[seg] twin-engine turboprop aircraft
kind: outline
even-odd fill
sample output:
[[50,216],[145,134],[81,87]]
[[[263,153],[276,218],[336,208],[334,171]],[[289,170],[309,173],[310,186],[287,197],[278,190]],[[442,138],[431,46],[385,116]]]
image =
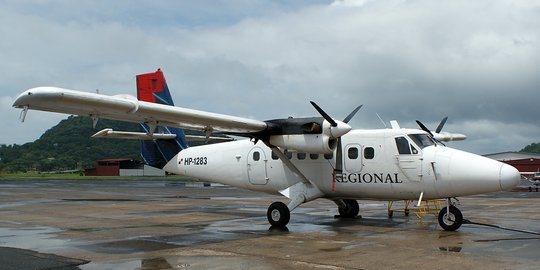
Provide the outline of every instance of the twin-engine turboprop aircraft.
[[[354,130],[347,124],[358,110],[360,106],[341,121],[331,117],[315,103],[311,103],[322,117],[290,118],[262,121],[183,108],[174,106],[170,93],[161,70],[137,76],[137,98],[129,95],[110,96],[52,87],[39,87],[27,90],[18,97],[13,106],[23,109],[23,121],[29,109],[89,116],[96,122],[101,118],[140,123],[144,132],[124,132],[107,129],[96,133],[97,137],[140,139],[143,159],[147,164],[160,167],[170,173],[186,175],[206,181],[221,183],[251,190],[283,195],[289,199],[287,204],[275,202],[268,207],[267,218],[272,226],[285,226],[289,222],[290,212],[303,203],[322,198],[334,201],[342,218],[355,217],[359,211],[357,200],[366,199],[385,200],[446,199],[447,205],[439,213],[439,223],[444,230],[456,230],[462,225],[463,217],[451,198],[462,196],[506,190],[519,184],[520,174],[515,168],[497,161],[447,147],[436,141],[442,125],[433,133],[420,123],[422,129],[402,129],[397,124],[391,129]],[[206,140],[227,140],[212,137],[213,132],[246,137],[251,139],[189,147],[183,129],[199,130],[206,133]],[[446,135],[446,140],[461,139],[465,136]]]

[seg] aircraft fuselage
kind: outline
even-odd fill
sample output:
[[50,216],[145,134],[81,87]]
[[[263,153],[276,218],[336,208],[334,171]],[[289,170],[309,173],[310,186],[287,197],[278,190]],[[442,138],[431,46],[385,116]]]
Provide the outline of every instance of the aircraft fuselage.
[[[396,129],[380,129],[378,130],[354,130],[343,136],[343,177],[334,177],[335,151],[333,155],[313,154],[298,152],[285,152],[292,163],[312,182],[316,185],[326,198],[333,199],[349,198],[354,199],[407,200],[417,199],[422,191],[424,199],[446,198],[500,191],[515,186],[516,170],[510,166],[494,160],[440,145],[417,145],[423,143],[410,136],[428,136],[418,130]],[[194,177],[204,181],[215,182],[262,192],[276,193],[301,181],[263,142],[239,141],[193,147],[181,151],[164,169],[170,172]]]

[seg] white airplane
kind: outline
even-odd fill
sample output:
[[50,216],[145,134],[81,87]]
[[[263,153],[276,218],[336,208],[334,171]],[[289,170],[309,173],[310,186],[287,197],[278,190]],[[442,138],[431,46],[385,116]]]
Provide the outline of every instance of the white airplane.
[[[18,96],[13,106],[24,109],[21,116],[23,121],[29,109],[89,116],[96,122],[101,118],[140,123],[144,133],[115,131],[108,129],[98,132],[95,136],[104,137],[141,139],[142,155],[145,162],[151,165],[161,167],[169,173],[187,175],[204,181],[215,182],[246,189],[274,194],[281,194],[288,198],[288,203],[274,202],[268,208],[267,217],[271,226],[284,226],[288,224],[291,211],[302,204],[320,198],[331,200],[336,203],[340,217],[349,218],[357,216],[359,209],[357,201],[364,199],[389,201],[400,200],[411,200],[446,199],[446,205],[437,216],[442,229],[452,231],[458,229],[463,221],[462,213],[455,205],[455,197],[507,190],[517,185],[521,176],[514,167],[484,157],[450,148],[438,143],[432,132],[428,130],[394,128],[354,130],[347,124],[361,106],[357,108],[342,121],[334,119],[313,102],[311,103],[322,117],[290,118],[262,121],[178,107],[174,105],[162,72],[158,69],[155,73],[137,75],[138,98],[128,95],[109,96],[54,87],[40,87],[29,89]],[[212,133],[222,133],[250,138],[252,140],[241,140],[189,147],[182,129],[205,131],[207,140],[214,139]]]
[[536,172],[521,172],[522,177],[528,180],[531,184],[531,186],[529,186],[529,190],[530,192],[533,190],[533,186],[535,189],[537,193],[540,186],[540,172],[538,171]]

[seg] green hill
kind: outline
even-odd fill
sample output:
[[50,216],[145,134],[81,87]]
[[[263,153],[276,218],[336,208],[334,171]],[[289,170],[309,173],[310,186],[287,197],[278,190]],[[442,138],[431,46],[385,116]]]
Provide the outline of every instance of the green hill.
[[533,143],[529,145],[528,145],[519,151],[521,152],[536,153],[540,153],[540,143]]
[[104,128],[112,128],[116,130],[133,131],[138,131],[138,124],[107,120],[100,120],[94,130],[92,126],[92,120],[87,117],[80,117],[70,116],[52,128],[48,130],[36,141],[22,145],[0,145],[0,171],[7,172],[49,171],[82,169],[88,167],[93,167],[95,164],[95,160],[107,158],[127,158],[140,159],[139,150],[139,142],[134,140],[129,140],[94,138],[89,137],[96,132]]

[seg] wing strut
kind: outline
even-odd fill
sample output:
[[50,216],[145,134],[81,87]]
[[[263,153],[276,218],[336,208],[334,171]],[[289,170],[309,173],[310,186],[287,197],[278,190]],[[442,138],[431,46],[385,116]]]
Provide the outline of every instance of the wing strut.
[[315,199],[320,198],[324,195],[317,186],[306,177],[287,157],[279,148],[268,143],[264,142],[267,146],[271,148],[272,152],[276,154],[279,158],[295,175],[299,177],[302,181],[295,184],[283,190],[279,190],[280,193],[290,199],[288,206],[290,212],[301,204],[307,202],[311,201]]
[[28,111],[29,110],[29,106],[28,105],[24,105],[26,106],[23,106],[23,110],[21,112],[20,118],[21,122],[24,122]]

